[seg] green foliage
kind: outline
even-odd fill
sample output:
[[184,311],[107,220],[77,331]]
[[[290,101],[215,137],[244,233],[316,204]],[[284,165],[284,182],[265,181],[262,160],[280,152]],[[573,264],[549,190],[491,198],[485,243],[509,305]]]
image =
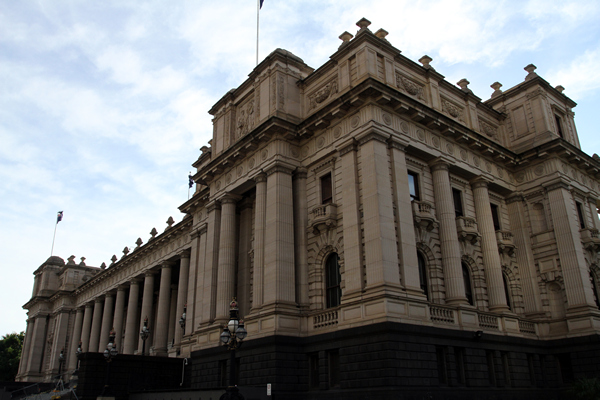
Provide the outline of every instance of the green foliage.
[[574,400],[600,400],[600,379],[596,378],[587,378],[585,379],[580,379],[574,382],[569,391],[570,398]]
[[24,338],[24,332],[18,333],[14,333],[14,332],[3,336],[0,342],[0,382],[14,381],[16,375],[18,371],[18,368],[21,355],[21,351]]

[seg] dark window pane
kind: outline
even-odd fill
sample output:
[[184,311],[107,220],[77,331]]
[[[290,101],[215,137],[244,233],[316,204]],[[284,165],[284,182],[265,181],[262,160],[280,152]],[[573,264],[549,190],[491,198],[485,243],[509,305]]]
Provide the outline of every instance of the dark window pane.
[[562,127],[562,122],[561,118],[557,115],[555,115],[555,119],[558,131],[559,136],[562,138],[564,138]]
[[418,201],[420,199],[419,190],[418,174],[412,172],[408,172],[409,191],[412,200],[416,200]]
[[429,299],[428,293],[428,289],[427,270],[425,261],[423,257],[420,253],[417,254],[418,258],[418,266],[419,272],[420,286],[424,293],[427,298]]
[[500,226],[499,217],[498,206],[494,204],[490,204],[491,208],[493,222],[494,228],[496,231],[501,229]]
[[579,220],[580,225],[580,229],[585,229],[585,221],[582,204],[578,202],[576,202],[576,206]]
[[326,280],[326,308],[336,307],[340,304],[341,296],[341,289],[340,285],[341,281],[340,268],[337,253],[332,253],[327,260],[325,268]]
[[456,217],[460,217],[463,216],[463,208],[461,191],[457,189],[452,188],[452,192],[454,203],[455,213]]
[[322,176],[321,179],[321,203],[323,204],[327,204],[332,202],[332,180],[331,173]]
[[469,268],[463,262],[462,264],[462,269],[464,282],[465,290],[465,295],[467,299],[469,304],[473,305],[474,304],[470,277]]

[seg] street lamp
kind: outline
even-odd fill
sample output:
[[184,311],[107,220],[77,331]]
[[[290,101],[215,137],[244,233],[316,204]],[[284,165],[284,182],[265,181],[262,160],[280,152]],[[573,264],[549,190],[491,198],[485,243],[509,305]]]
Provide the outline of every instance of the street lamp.
[[100,397],[104,397],[107,391],[108,387],[110,369],[110,361],[118,355],[118,351],[116,347],[115,340],[116,333],[113,327],[109,334],[109,342],[106,348],[103,353],[103,355],[107,363],[106,378],[105,384],[102,392]]
[[148,317],[146,316],[144,320],[144,324],[141,330],[140,335],[141,340],[142,338],[143,343],[142,352],[142,356],[145,355],[145,343],[149,336],[150,331],[148,327]]
[[226,390],[226,392],[221,396],[220,400],[234,400],[236,399],[243,400],[244,398],[239,392],[235,382],[235,350],[241,346],[242,342],[247,337],[247,331],[245,330],[243,320],[239,320],[239,311],[236,299],[234,298],[230,304],[230,319],[227,325],[224,326],[220,339],[223,344],[230,352],[230,360],[229,367],[230,371],[229,376],[229,385]]

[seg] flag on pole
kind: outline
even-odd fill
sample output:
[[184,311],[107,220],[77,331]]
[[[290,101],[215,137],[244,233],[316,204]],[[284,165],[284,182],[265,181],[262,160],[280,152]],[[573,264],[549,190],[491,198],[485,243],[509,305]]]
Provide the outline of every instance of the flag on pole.
[[263,4],[264,0],[260,0],[260,7],[258,8],[262,9]]
[[193,178],[191,174],[188,175],[189,183],[188,181],[189,187],[190,188],[192,188],[194,183]]
[[62,222],[63,215],[63,211],[59,211],[57,214],[57,220],[56,224],[58,224],[61,220]]

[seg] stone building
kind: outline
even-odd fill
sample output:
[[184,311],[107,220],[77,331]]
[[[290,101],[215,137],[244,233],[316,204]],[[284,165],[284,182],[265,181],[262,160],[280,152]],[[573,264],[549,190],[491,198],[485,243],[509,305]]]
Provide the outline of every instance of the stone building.
[[[28,311],[28,325],[18,381],[47,381],[58,372],[61,349],[68,372],[76,369],[79,342],[83,352],[103,352],[113,326],[120,354],[141,354],[144,344],[138,335],[146,317],[152,334],[145,345],[150,355],[193,359],[192,388],[213,388],[223,385],[228,356],[218,342],[233,297],[238,300],[249,336],[236,358],[240,386],[273,385],[273,392],[293,398],[364,398],[399,393],[445,398],[481,398],[481,393],[511,394],[514,398],[548,398],[573,379],[600,375],[599,251],[600,160],[581,151],[573,116],[574,102],[535,73],[535,66],[528,64],[523,82],[503,92],[497,81],[488,100],[483,101],[470,90],[466,78],[452,85],[432,65],[428,55],[414,63],[388,42],[384,29],[371,33],[368,20],[361,19],[356,36],[344,31],[339,49],[316,71],[288,51],[276,49],[251,72],[248,79],[213,105],[213,137],[194,164],[196,189],[193,197],[178,208],[185,215],[178,224],[170,218],[163,233],[152,230],[150,239],[98,269],[51,256],[36,272],[32,299],[24,306]],[[178,322],[185,311],[184,329]]]

